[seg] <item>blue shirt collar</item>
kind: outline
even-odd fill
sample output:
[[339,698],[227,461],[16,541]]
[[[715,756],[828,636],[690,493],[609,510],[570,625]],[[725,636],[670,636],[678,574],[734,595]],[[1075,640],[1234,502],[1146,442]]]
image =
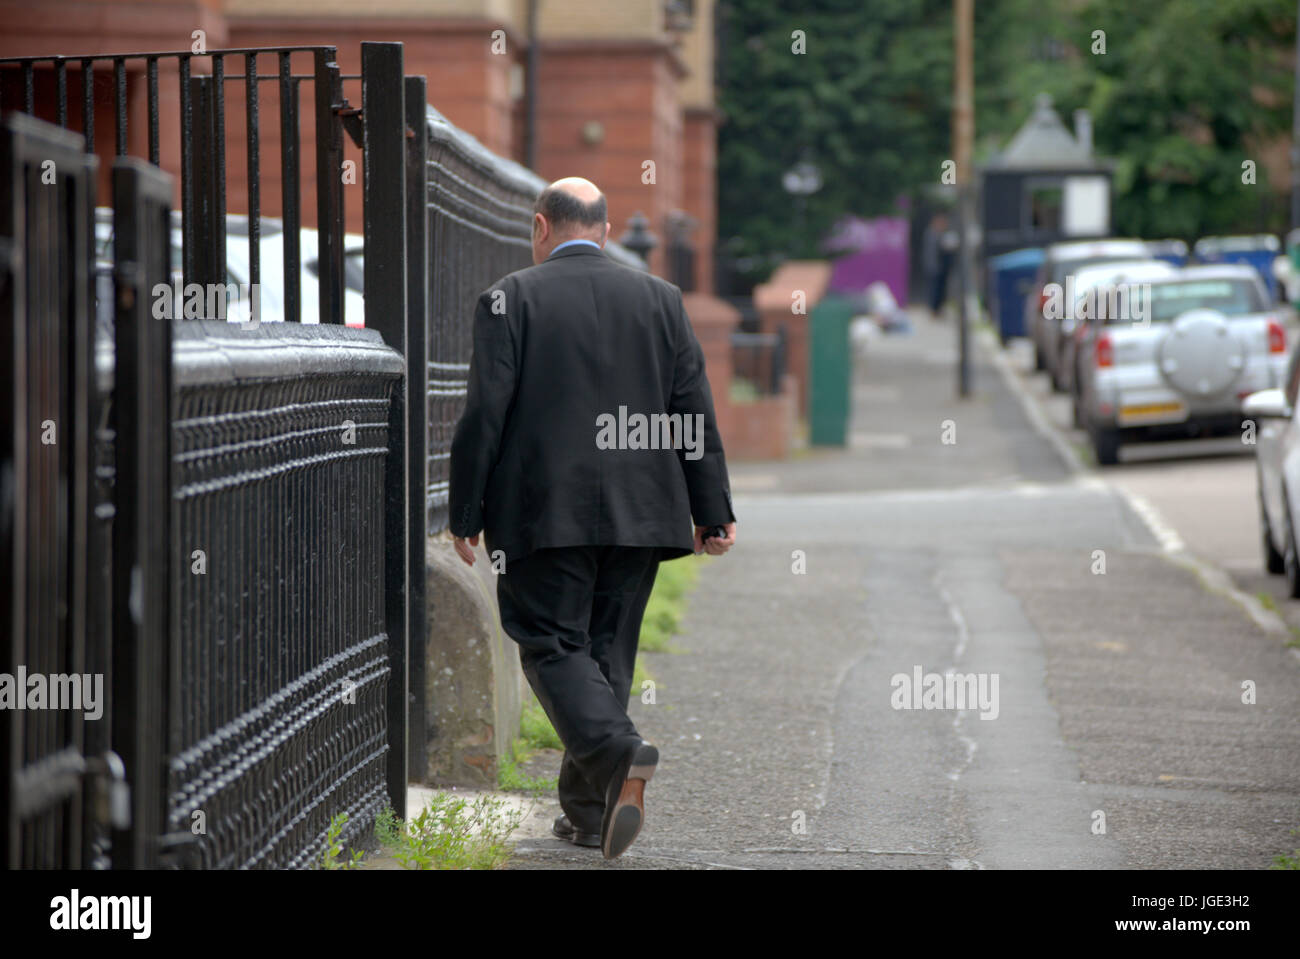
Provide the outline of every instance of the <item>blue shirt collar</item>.
[[586,239],[573,239],[562,243],[556,246],[552,251],[551,255],[569,246],[576,244],[587,244],[592,246],[599,250],[600,246],[596,242]]

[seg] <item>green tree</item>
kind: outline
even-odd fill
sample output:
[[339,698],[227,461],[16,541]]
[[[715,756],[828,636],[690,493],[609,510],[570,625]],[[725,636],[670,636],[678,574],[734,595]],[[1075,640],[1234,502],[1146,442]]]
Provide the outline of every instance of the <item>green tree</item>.
[[[1258,165],[1258,148],[1288,133],[1291,121],[1292,63],[1297,11],[1293,0],[1177,0],[1167,3],[1135,4],[1127,0],[1091,0],[1081,12],[1083,23],[1106,32],[1106,54],[1088,57],[1094,74],[1087,102],[1094,115],[1098,153],[1116,158],[1115,226],[1118,233],[1147,237],[1176,236],[1190,241],[1207,234],[1285,228],[1285,206],[1263,167]],[[1257,162],[1257,184],[1243,184],[1243,161]]]
[[[1049,92],[1066,121],[1079,106],[1092,110],[1097,154],[1116,160],[1115,230],[1130,235],[1194,239],[1203,234],[1259,229],[1263,210],[1272,229],[1284,227],[1285,210],[1261,165],[1256,186],[1242,184],[1242,163],[1289,131],[1295,18],[1294,0],[1082,0],[981,0],[976,4],[975,45],[977,160],[987,160],[1029,116],[1036,92]],[[759,279],[778,257],[818,255],[817,241],[845,212],[868,216],[894,213],[899,197],[919,198],[938,186],[942,163],[951,156],[952,1],[940,0],[724,0],[719,7],[719,104],[726,119],[719,133],[719,237],[725,251],[751,260]],[[782,173],[805,157],[819,166],[824,184],[801,208],[781,187]],[[1104,31],[1105,53],[1093,53],[1097,30]],[[795,31],[803,31],[804,53],[794,53]]]

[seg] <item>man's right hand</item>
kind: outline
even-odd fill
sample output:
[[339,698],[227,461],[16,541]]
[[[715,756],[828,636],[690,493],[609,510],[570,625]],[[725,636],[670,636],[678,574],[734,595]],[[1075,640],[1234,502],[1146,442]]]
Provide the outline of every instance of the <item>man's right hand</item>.
[[475,561],[475,554],[473,548],[477,546],[479,541],[479,535],[475,534],[467,540],[459,537],[453,537],[455,550],[461,559],[468,565],[472,566]]
[[713,555],[722,555],[730,549],[736,542],[736,525],[734,521],[723,526],[727,534],[725,539],[716,537],[711,538],[706,541],[703,537],[710,527],[706,526],[694,526],[694,550],[696,554],[703,552]]

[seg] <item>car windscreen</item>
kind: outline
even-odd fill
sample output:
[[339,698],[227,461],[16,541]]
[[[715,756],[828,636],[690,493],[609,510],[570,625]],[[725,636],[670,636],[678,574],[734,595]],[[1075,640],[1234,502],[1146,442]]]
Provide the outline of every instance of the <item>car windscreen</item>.
[[1093,256],[1057,262],[1052,265],[1049,281],[1065,286],[1066,278],[1070,275],[1077,275],[1087,268],[1110,263],[1130,262],[1140,258],[1130,253],[1126,255]]
[[[1258,284],[1248,279],[1223,278],[1154,283],[1149,286],[1149,294],[1140,282],[1135,284],[1137,301],[1148,298],[1151,323],[1168,323],[1183,313],[1195,309],[1212,309],[1230,317],[1266,312],[1268,307]],[[1112,319],[1111,323],[1127,322],[1122,319]]]

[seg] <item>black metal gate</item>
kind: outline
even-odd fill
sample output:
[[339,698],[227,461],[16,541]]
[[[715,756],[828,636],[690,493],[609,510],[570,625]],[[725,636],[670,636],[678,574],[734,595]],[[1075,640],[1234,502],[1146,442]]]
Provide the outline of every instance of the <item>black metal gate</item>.
[[[4,119],[0,163],[0,423],[0,578],[3,582],[1,674],[100,676],[102,715],[93,719],[69,709],[0,710],[0,827],[0,862],[10,867],[305,867],[319,856],[332,815],[349,814],[343,842],[360,835],[384,803],[405,815],[407,672],[413,542],[423,544],[423,504],[407,498],[409,438],[420,440],[415,464],[423,468],[423,403],[406,403],[407,325],[425,320],[408,316],[405,236],[407,151],[401,44],[363,44],[362,111],[347,104],[333,47],[211,51],[203,76],[191,72],[200,57],[179,53],[0,61],[0,90],[17,70],[29,114],[43,76],[54,74],[58,124],[68,126],[67,68],[78,67],[85,90],[98,58],[112,61],[117,129],[112,218],[93,208],[96,165],[81,136],[17,113]],[[189,318],[164,291],[225,287],[228,243],[236,231],[247,248],[253,287],[261,280],[259,245],[272,232],[283,243],[283,324]],[[340,171],[345,131],[365,149],[366,329],[344,328],[344,235]],[[298,105],[301,82],[313,84],[316,122],[318,324],[304,324],[298,198]],[[242,82],[250,178],[248,222],[228,231],[224,177],[226,87]],[[279,89],[283,220],[262,218],[257,197],[259,82]],[[159,63],[174,65],[181,100],[180,217],[171,214],[172,179],[159,170]],[[148,83],[149,160],[127,158],[127,74],[135,69]],[[42,163],[52,158],[58,174],[52,186],[41,183]],[[294,55],[310,56],[312,73],[292,73]],[[258,57],[277,59],[278,73],[259,74]],[[82,133],[90,134],[94,111],[82,106]],[[226,75],[226,60],[243,63],[243,75]],[[39,442],[48,423],[58,442]],[[407,535],[418,508],[420,532]]]
[[92,579],[87,560],[91,474],[89,427],[91,350],[89,262],[94,158],[83,155],[79,137],[17,115],[0,127],[0,379],[0,499],[0,736],[0,767],[8,778],[0,792],[3,862],[9,866],[38,866],[50,860],[72,866],[88,865],[93,857],[85,820],[90,759],[104,749],[102,672],[97,703],[93,678],[87,690],[81,684],[105,666],[90,598]]

